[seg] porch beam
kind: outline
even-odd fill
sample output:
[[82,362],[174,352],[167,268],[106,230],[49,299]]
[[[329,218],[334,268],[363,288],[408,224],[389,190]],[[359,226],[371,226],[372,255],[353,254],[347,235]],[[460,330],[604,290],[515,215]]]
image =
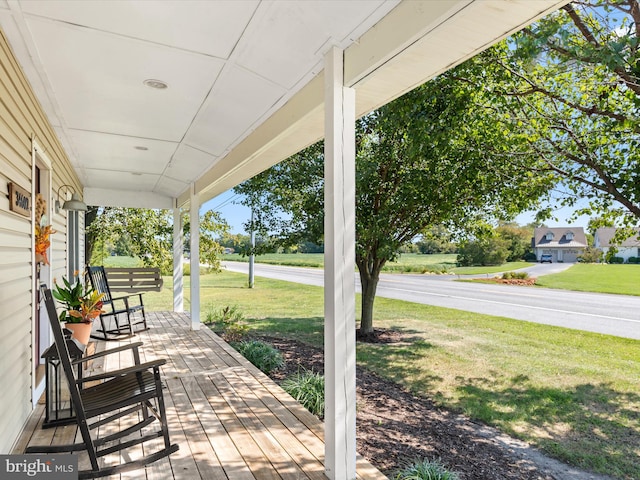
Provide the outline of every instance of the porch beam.
[[356,408],[355,345],[355,292],[354,277],[355,255],[355,90],[343,86],[343,51],[334,46],[325,57],[325,226],[324,299],[325,311],[325,473],[332,480],[350,480],[356,478]]
[[199,330],[201,325],[200,318],[200,292],[199,251],[199,215],[200,203],[199,196],[195,189],[195,185],[193,183],[191,187],[190,206],[190,300],[191,330]]
[[180,208],[174,206],[173,211],[173,308],[174,312],[184,312],[184,295],[183,272],[183,220]]

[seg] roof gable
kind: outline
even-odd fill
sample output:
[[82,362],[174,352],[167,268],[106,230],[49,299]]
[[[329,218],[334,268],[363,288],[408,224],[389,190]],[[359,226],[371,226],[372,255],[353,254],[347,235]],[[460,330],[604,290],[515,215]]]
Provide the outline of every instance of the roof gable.
[[613,244],[617,247],[640,247],[640,228],[632,229],[637,233],[629,237],[619,244],[612,243],[612,239],[618,229],[614,227],[603,227],[597,229],[594,236],[595,238],[595,243],[597,247],[611,247]]
[[582,227],[542,227],[534,229],[533,247],[570,247],[583,248],[587,246],[586,236]]

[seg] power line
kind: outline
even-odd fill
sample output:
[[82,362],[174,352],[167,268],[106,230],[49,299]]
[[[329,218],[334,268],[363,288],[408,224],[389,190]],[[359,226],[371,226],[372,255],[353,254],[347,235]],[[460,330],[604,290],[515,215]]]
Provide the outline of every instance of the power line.
[[211,210],[218,210],[225,206],[241,195],[239,194],[234,194],[234,195],[225,200],[220,204],[217,206],[211,208]]

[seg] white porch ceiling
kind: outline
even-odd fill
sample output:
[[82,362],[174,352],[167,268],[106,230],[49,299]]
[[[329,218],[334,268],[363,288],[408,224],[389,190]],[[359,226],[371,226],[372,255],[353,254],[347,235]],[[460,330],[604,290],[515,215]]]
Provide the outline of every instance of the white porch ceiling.
[[[84,189],[85,200],[88,204],[164,208],[188,203],[191,184],[204,202],[323,137],[323,56],[333,44],[345,49],[345,84],[355,87],[358,113],[363,115],[480,51],[568,0],[255,0],[145,1],[0,0],[0,24],[64,147]],[[142,84],[147,79],[161,80],[169,86],[161,91]]]

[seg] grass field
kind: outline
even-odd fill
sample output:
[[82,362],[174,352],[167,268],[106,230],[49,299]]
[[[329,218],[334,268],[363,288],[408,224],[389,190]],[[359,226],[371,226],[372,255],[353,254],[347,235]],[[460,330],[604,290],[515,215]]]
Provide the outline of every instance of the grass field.
[[[640,436],[640,365],[639,342],[620,338],[387,299],[377,298],[375,311],[376,327],[395,329],[406,334],[403,344],[358,344],[357,359],[359,364],[449,408],[498,427],[505,432],[530,441],[557,458],[580,467],[624,479],[640,479],[640,460],[637,452]],[[246,275],[226,273],[201,276],[202,316],[226,306],[236,306],[254,332],[291,337],[319,346],[323,343],[323,294],[321,288],[259,278],[254,289],[246,289]],[[166,277],[163,292],[145,294],[145,303],[155,310],[171,309],[171,278]]]
[[[401,273],[424,273],[428,272],[441,273],[471,274],[500,272],[524,268],[534,264],[523,262],[513,262],[494,267],[456,267],[457,254],[403,254],[394,262],[390,262],[385,265],[382,272]],[[297,253],[293,254],[268,254],[256,256],[256,262],[269,264],[318,268],[323,268],[324,257],[322,253],[314,254]],[[243,257],[237,254],[223,255],[223,260],[248,262],[248,257]]]
[[542,276],[537,279],[536,285],[549,288],[594,292],[634,295],[640,295],[640,265],[630,264],[583,264],[577,263],[567,270],[558,274]]

